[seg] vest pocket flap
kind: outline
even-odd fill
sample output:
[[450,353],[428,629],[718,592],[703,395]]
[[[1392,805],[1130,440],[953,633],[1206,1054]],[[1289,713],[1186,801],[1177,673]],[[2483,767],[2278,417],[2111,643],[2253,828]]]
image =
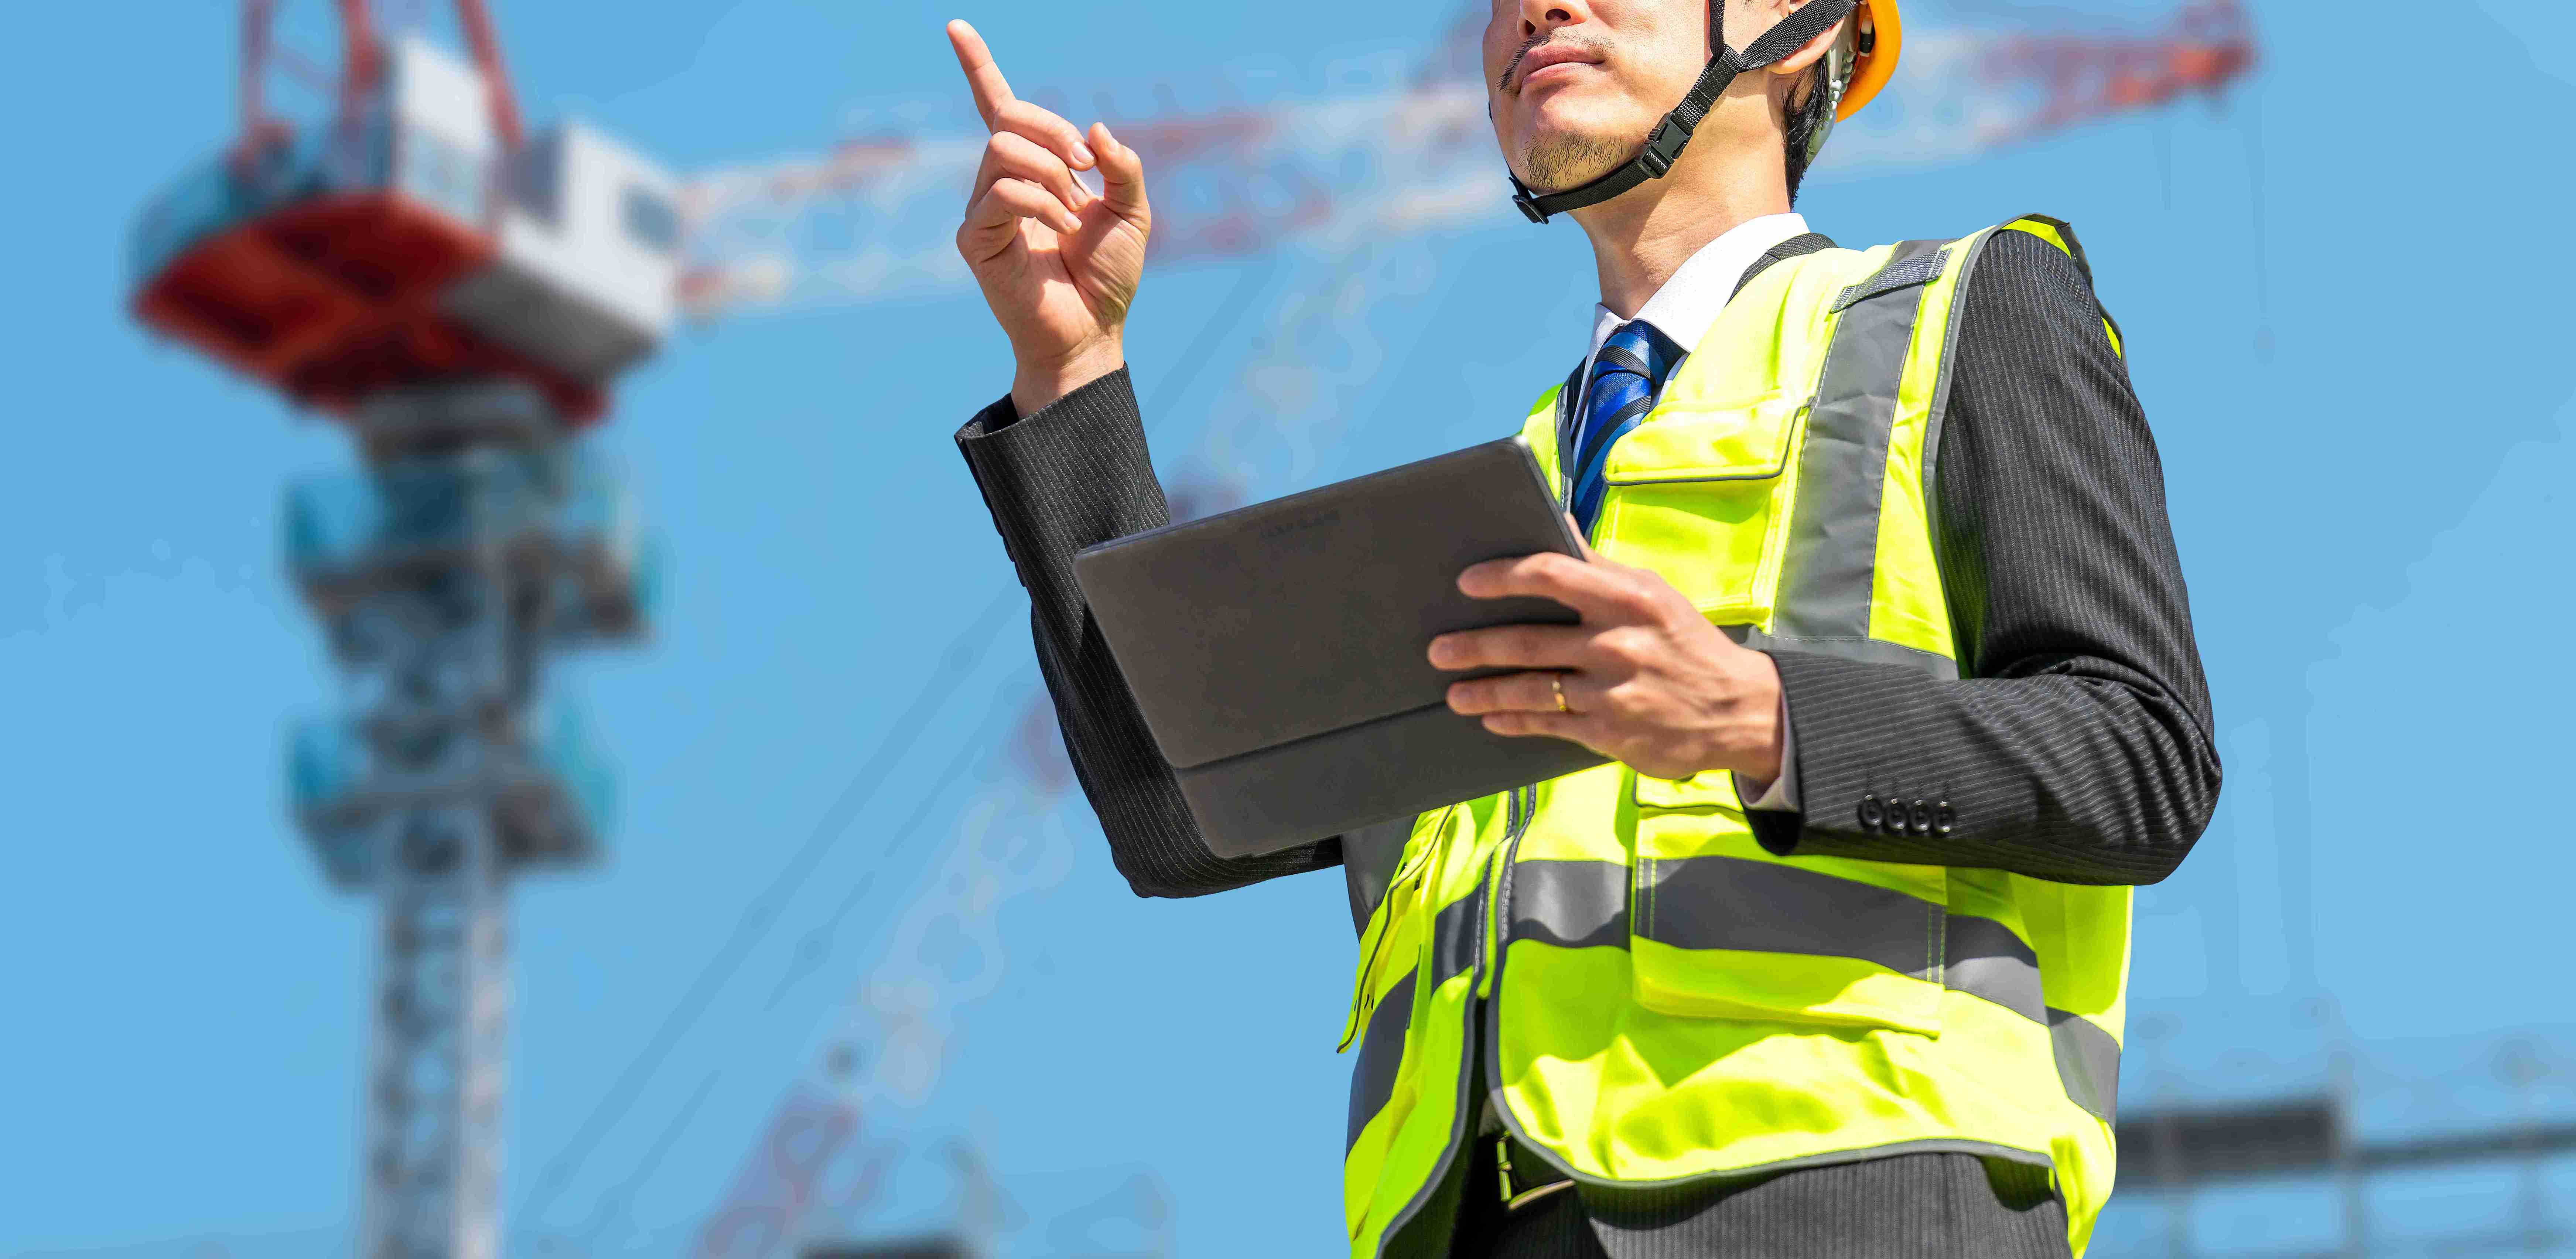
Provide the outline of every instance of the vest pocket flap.
[[1777,396],[1746,406],[1709,410],[1668,410],[1651,415],[1611,447],[1604,470],[1605,480],[1614,486],[1679,482],[1758,481],[1776,477],[1784,470],[1791,432],[1804,403],[1801,399]]
[[1650,808],[1718,808],[1740,812],[1744,807],[1731,772],[1712,769],[1682,780],[1662,780],[1640,773],[1635,776],[1634,798],[1637,804]]

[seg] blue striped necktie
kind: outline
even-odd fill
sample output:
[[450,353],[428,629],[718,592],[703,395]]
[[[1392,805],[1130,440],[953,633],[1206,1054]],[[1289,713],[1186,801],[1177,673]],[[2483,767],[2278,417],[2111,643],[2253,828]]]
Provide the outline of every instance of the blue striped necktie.
[[1644,419],[1667,375],[1684,354],[1681,348],[1645,320],[1631,320],[1614,331],[1596,354],[1583,396],[1581,422],[1567,446],[1575,456],[1561,465],[1572,469],[1569,503],[1581,533],[1589,539],[1606,493],[1606,459],[1611,446]]

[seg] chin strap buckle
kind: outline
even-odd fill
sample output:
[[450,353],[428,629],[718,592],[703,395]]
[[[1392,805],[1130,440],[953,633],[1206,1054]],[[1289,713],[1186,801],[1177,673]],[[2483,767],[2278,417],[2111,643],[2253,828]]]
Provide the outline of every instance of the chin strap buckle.
[[1668,114],[1656,124],[1635,160],[1646,171],[1649,178],[1662,179],[1678,159],[1694,130],[1694,125],[1675,115]]
[[1539,195],[1521,183],[1516,177],[1511,177],[1514,190],[1513,203],[1532,224],[1544,225],[1549,219],[1550,215],[1539,207]]

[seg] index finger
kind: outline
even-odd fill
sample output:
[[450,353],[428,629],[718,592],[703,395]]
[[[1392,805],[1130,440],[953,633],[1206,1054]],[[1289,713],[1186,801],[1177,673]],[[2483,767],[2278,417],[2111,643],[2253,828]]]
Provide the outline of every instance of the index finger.
[[989,129],[995,126],[999,109],[1015,99],[982,37],[968,22],[959,19],[950,21],[946,29],[962,71],[967,79],[979,113]]
[[1482,599],[1532,595],[1552,599],[1576,610],[1588,621],[1630,619],[1649,609],[1641,608],[1635,592],[1603,567],[1553,552],[1540,553],[1473,564],[1461,572],[1456,583],[1463,594]]

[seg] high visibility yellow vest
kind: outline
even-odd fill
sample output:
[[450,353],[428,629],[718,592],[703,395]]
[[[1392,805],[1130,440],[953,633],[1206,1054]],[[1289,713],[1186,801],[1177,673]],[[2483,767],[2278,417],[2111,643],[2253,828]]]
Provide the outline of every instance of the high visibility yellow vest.
[[[2130,889],[2060,884],[1992,870],[1769,854],[1749,832],[1729,773],[1659,781],[1615,763],[1418,817],[1390,882],[1366,917],[1345,1049],[1356,1047],[1345,1170],[1346,1223],[1354,1256],[1379,1255],[1418,1215],[1476,1130],[1467,1054],[1481,1054],[1493,1102],[1509,1131],[1566,1175],[1593,1184],[1667,1185],[1919,1151],[1963,1152],[2051,1167],[2079,1256],[2113,1182],[2112,1122],[2129,945]],[[1967,281],[1993,231],[2030,231],[2083,260],[2066,224],[2032,216],[1958,240],[1818,252],[1773,264],[1737,294],[1641,423],[1612,449],[1594,545],[1607,557],[1654,569],[1746,643],[1906,664],[1956,678],[1951,624],[1926,516],[1952,342]],[[1540,398],[1524,430],[1554,478],[1568,402],[1560,388]],[[1893,824],[1936,835],[1954,824],[1947,802],[1898,802]]]

